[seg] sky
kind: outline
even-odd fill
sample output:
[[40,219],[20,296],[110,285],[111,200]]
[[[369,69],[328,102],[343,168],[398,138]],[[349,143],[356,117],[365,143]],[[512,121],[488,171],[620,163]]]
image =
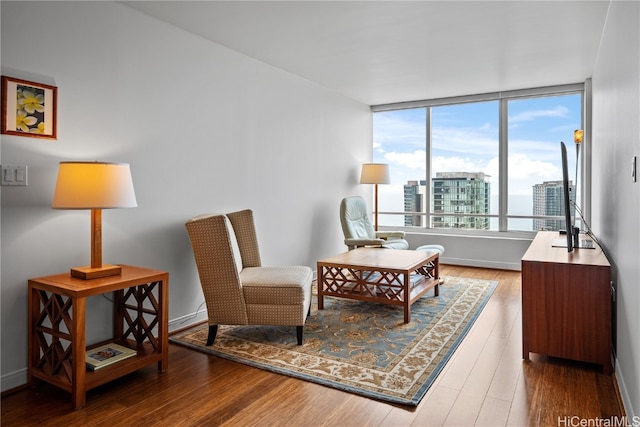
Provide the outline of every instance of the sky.
[[[569,171],[575,171],[575,145],[573,141],[573,131],[581,127],[581,94],[564,95],[510,100],[508,104],[509,214],[531,214],[532,188],[534,184],[562,179],[560,140],[567,144],[569,155]],[[499,101],[482,102],[432,107],[432,177],[438,172],[483,172],[488,175],[492,190],[492,213],[497,213],[498,169]],[[426,108],[374,112],[373,141],[373,161],[390,164],[391,184],[379,186],[379,197],[380,211],[403,211],[403,186],[409,180],[424,180],[426,175]],[[570,179],[575,181],[575,173],[570,173]]]

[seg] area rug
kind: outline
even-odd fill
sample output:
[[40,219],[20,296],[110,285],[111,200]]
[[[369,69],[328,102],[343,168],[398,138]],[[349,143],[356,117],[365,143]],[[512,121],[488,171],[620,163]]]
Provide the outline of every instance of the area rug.
[[411,306],[411,323],[404,324],[402,307],[330,297],[325,297],[323,310],[317,310],[317,295],[313,297],[312,310],[304,328],[304,341],[302,346],[296,345],[296,327],[256,326],[220,326],[213,346],[205,347],[208,330],[207,324],[201,324],[170,336],[170,341],[193,349],[248,365],[380,400],[404,405],[417,406],[467,333],[487,302],[497,285],[496,281],[451,277],[445,277],[438,298],[430,291]]

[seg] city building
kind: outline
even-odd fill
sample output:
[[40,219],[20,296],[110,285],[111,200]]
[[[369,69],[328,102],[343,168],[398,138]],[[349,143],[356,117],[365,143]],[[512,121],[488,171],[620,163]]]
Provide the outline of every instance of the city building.
[[[432,180],[431,194],[433,195],[432,205],[432,228],[441,228],[489,229],[489,217],[467,215],[472,214],[488,215],[490,211],[490,183],[484,178],[488,177],[482,172],[438,172]],[[426,180],[419,181],[408,181],[404,188],[404,204],[405,212],[412,212],[415,214],[405,215],[404,226],[425,226],[424,216],[414,213],[426,211]]]
[[[556,231],[564,228],[565,224],[564,215],[565,213],[563,201],[563,181],[546,181],[541,184],[537,184],[533,186],[533,216],[557,216],[557,219],[551,219],[535,218],[533,221],[533,230],[537,231],[542,230],[547,230]],[[570,180],[570,193],[573,197],[575,193],[573,184]],[[570,214],[574,214],[575,209],[572,206]]]

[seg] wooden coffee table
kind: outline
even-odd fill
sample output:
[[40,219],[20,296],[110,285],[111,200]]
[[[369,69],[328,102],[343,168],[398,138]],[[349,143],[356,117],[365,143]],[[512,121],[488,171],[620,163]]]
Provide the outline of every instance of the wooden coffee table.
[[391,305],[404,306],[404,323],[410,323],[410,306],[430,289],[434,288],[434,296],[439,296],[439,253],[435,251],[424,251],[375,248],[358,248],[317,262],[318,276],[318,309],[324,309],[324,296],[329,296],[376,302]]

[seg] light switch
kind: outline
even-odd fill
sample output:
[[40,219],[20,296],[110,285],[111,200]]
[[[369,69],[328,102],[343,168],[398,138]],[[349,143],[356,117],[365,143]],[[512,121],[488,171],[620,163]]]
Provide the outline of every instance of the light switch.
[[2,165],[2,179],[1,184],[4,186],[27,186],[27,166],[22,166]]
[[13,170],[13,169],[6,167],[8,168],[3,168],[3,179],[6,184],[10,183],[14,181]]

